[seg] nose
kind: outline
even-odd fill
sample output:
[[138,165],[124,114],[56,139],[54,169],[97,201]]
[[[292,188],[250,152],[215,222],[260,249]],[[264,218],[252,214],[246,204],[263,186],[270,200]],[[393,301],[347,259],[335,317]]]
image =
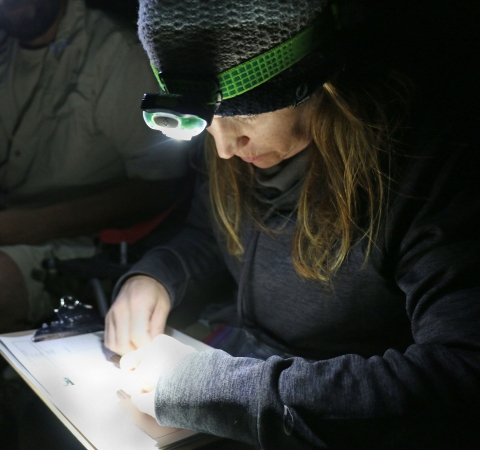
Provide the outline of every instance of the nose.
[[227,117],[223,118],[219,117],[214,117],[209,128],[207,129],[214,138],[219,158],[228,159],[232,157],[248,145],[250,139],[243,131],[242,127],[231,118]]

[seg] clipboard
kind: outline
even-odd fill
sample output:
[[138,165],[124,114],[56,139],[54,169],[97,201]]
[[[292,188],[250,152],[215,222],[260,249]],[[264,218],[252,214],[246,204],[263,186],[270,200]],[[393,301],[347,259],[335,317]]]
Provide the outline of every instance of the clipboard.
[[[87,450],[127,450],[170,449],[189,450],[219,439],[220,438],[182,429],[162,427],[150,416],[142,413],[127,399],[120,400],[117,395],[121,382],[121,371],[116,365],[111,353],[103,345],[103,331],[84,334],[37,342],[32,341],[35,331],[32,331],[0,335],[0,352],[31,389],[36,393],[55,415],[84,446]],[[166,329],[167,334],[200,351],[211,349],[207,345],[171,328]]]

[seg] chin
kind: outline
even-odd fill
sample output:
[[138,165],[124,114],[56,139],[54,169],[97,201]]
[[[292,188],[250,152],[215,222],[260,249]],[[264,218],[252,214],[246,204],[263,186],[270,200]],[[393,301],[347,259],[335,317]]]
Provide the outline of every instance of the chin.
[[280,160],[275,158],[276,159],[270,159],[263,161],[259,160],[251,163],[252,164],[258,168],[265,169],[272,167],[280,163]]
[[259,168],[269,168],[281,162],[281,160],[275,152],[268,152],[257,156],[247,157],[238,156],[245,162],[251,164]]

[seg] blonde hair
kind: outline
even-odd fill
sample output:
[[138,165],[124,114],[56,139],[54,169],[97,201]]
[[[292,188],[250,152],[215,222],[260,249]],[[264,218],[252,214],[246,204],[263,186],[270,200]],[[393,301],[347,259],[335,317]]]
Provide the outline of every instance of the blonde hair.
[[[309,147],[309,163],[306,178],[298,204],[298,214],[292,249],[292,256],[296,271],[305,278],[328,282],[346,259],[352,246],[362,241],[366,244],[365,262],[375,244],[387,200],[391,175],[391,156],[395,146],[394,135],[405,119],[412,88],[409,80],[393,72],[381,79],[353,80],[342,73],[323,85],[309,101],[314,102],[314,112],[311,126],[314,145]],[[210,136],[207,140],[207,154],[210,177],[210,194],[216,222],[225,235],[228,251],[233,255],[241,256],[244,251],[241,235],[243,221],[246,216],[261,229],[265,229],[252,194],[254,182],[254,167],[235,157],[225,161],[217,157],[214,140]]]

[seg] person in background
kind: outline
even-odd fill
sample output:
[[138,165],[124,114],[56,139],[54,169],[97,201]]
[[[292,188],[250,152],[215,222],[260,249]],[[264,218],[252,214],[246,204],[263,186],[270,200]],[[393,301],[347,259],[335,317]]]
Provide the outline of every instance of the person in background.
[[[120,366],[130,373],[132,401],[162,425],[190,429],[242,441],[262,449],[472,449],[480,447],[477,429],[480,412],[480,223],[478,118],[446,104],[450,87],[440,70],[436,78],[424,77],[428,60],[415,64],[417,46],[406,38],[409,21],[395,27],[387,22],[384,7],[395,2],[306,0],[260,2],[248,0],[175,1],[140,0],[139,34],[162,86],[150,124],[163,131],[171,118],[162,106],[174,94],[190,102],[192,112],[206,129],[205,146],[198,156],[205,166],[185,229],[166,245],[153,249],[118,282],[115,301],[106,318],[105,346],[123,355]],[[235,300],[204,316],[211,325],[222,324],[214,350],[200,353],[163,334],[166,319],[192,286],[208,299],[209,289],[229,273],[236,282]],[[413,1],[404,17],[417,17]]]
[[67,259],[93,256],[95,233],[104,228],[128,226],[152,217],[176,203],[183,194],[188,164],[186,152],[180,144],[172,142],[147,128],[139,114],[143,90],[156,90],[156,83],[147,58],[134,32],[99,10],[87,8],[82,0],[0,0],[0,308],[0,333],[33,326],[52,314],[54,300],[44,287],[41,263],[45,258]]

